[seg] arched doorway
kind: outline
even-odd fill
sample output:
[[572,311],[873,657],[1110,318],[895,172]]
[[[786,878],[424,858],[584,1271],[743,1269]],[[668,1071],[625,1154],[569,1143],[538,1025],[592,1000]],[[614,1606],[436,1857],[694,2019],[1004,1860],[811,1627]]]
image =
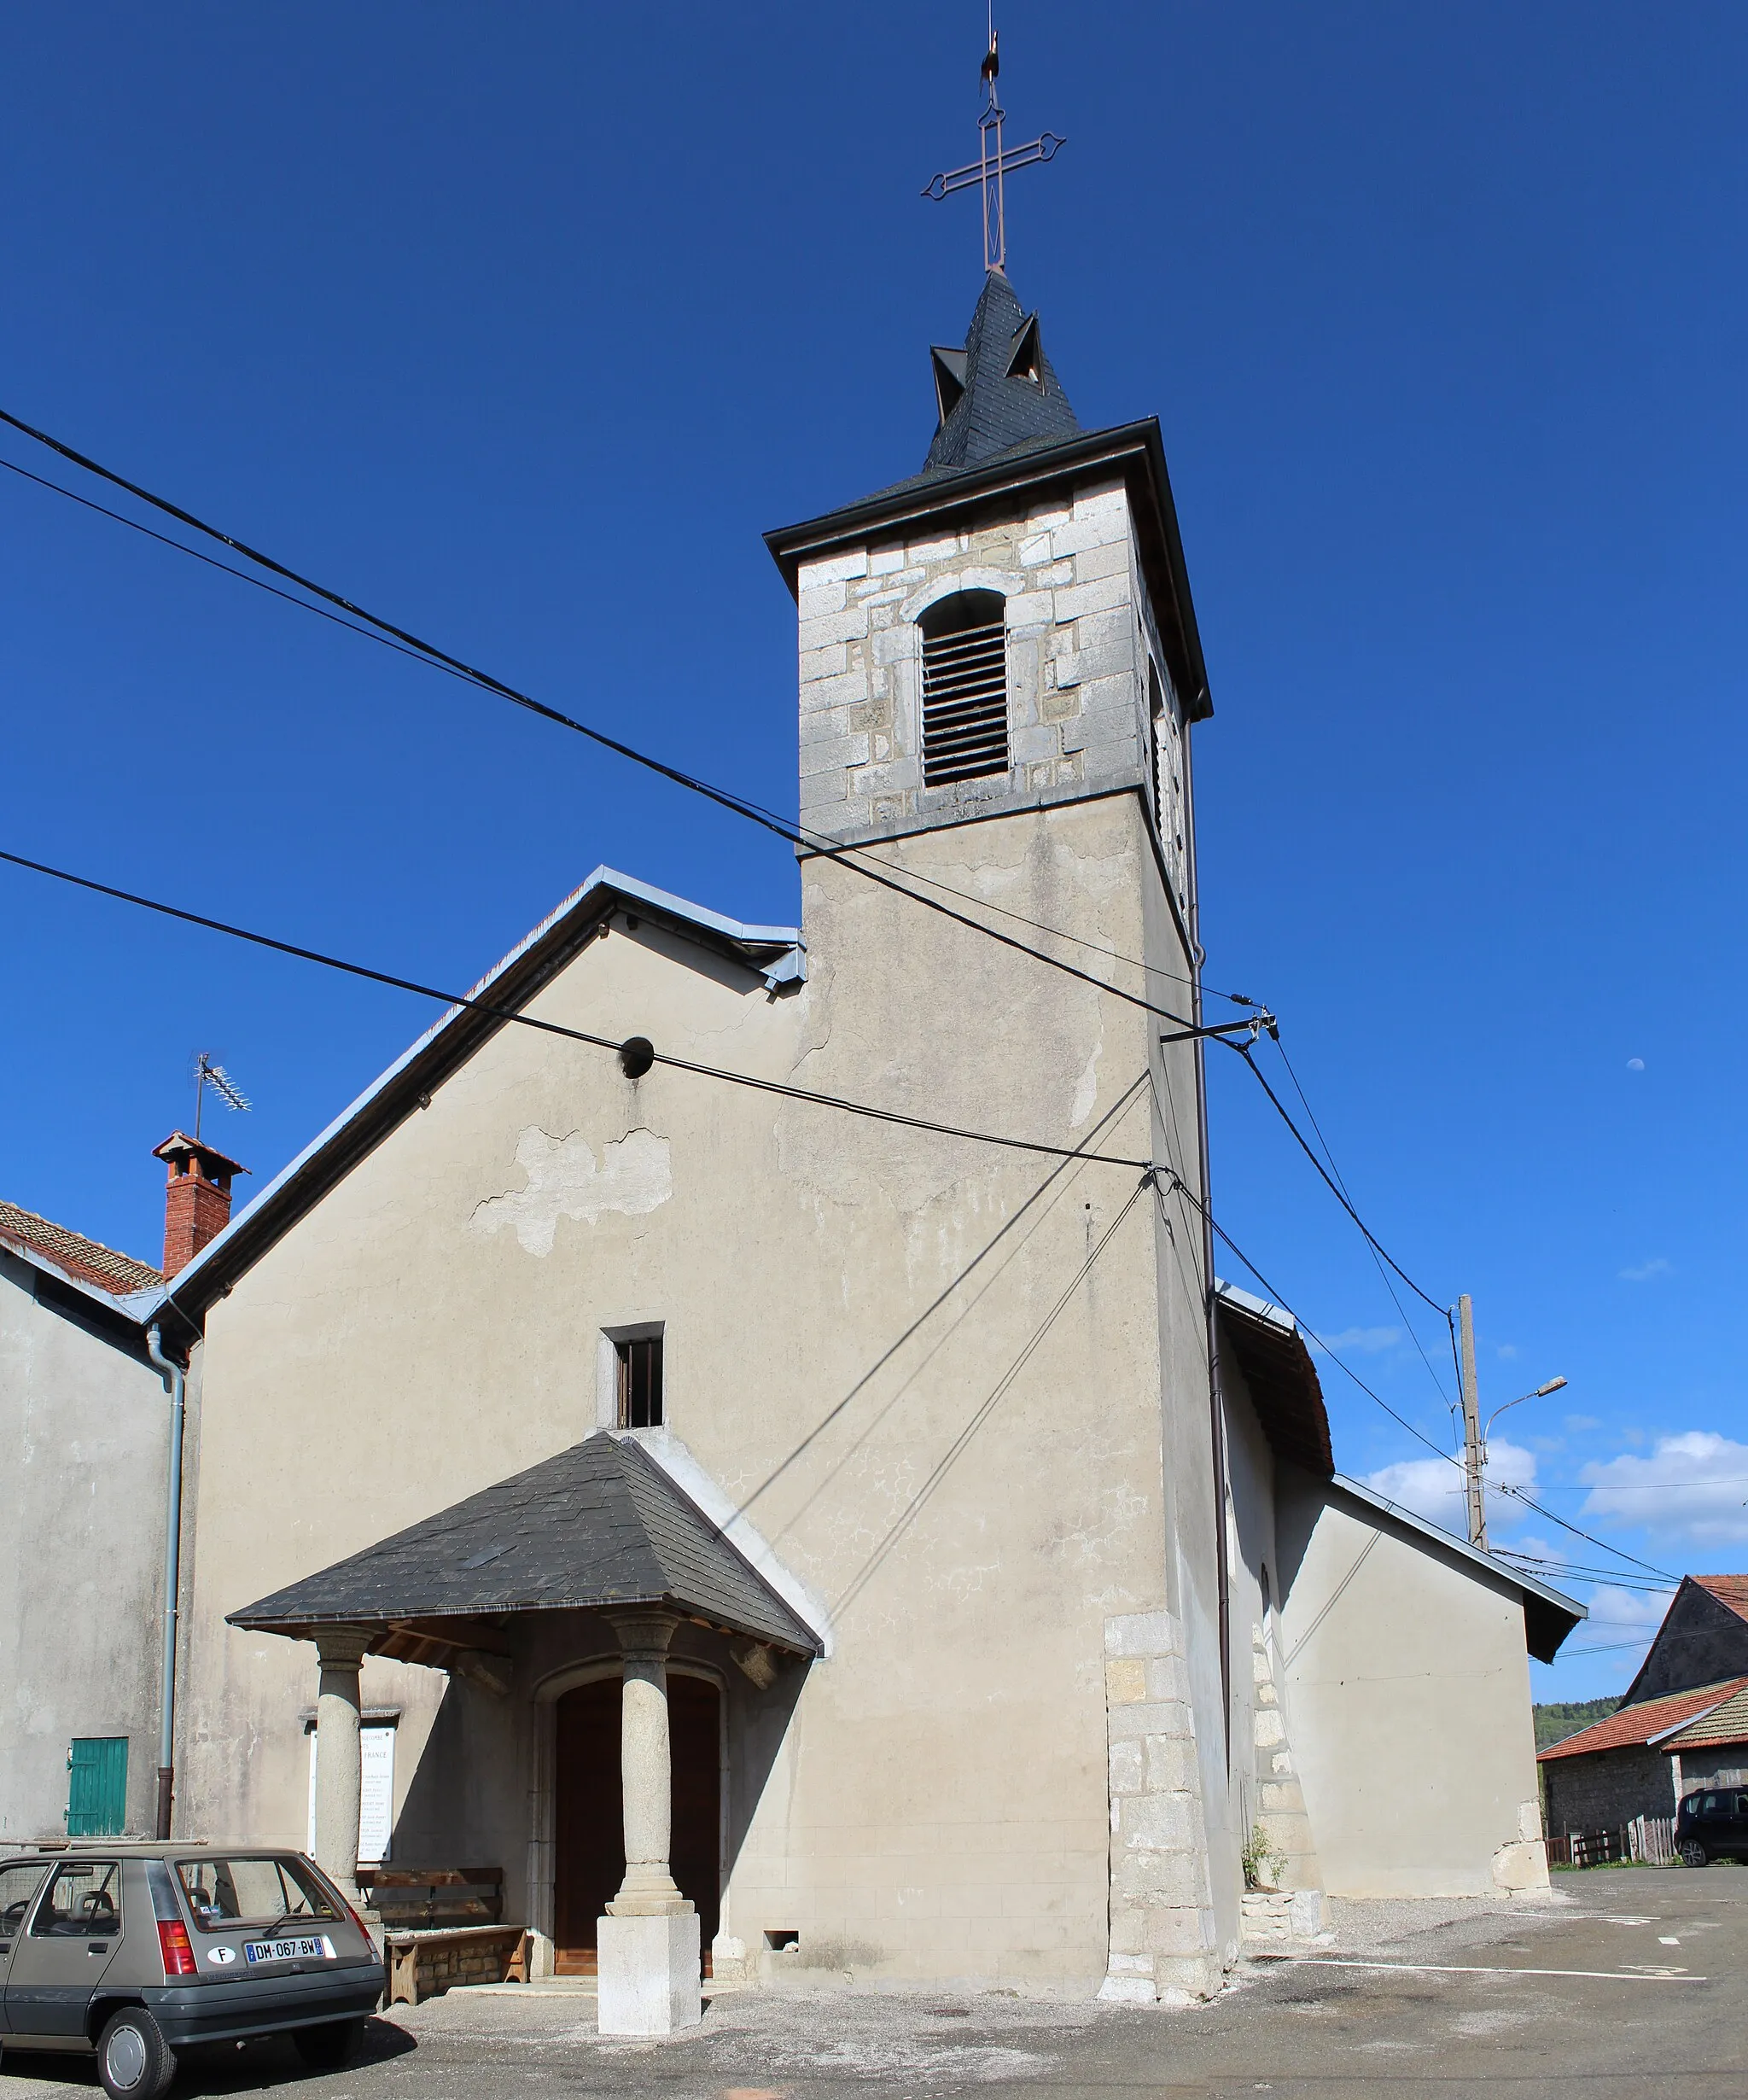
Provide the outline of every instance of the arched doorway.
[[[615,1675],[584,1683],[564,1694],[556,1702],[555,1741],[554,1937],[556,1969],[562,1975],[595,1973],[597,1920],[621,1884],[625,1867],[620,1770],[621,1680]],[[667,1680],[673,1778],[671,1870],[681,1892],[698,1910],[707,1975],[710,1946],[720,1918],[721,1695],[713,1681],[671,1670]]]

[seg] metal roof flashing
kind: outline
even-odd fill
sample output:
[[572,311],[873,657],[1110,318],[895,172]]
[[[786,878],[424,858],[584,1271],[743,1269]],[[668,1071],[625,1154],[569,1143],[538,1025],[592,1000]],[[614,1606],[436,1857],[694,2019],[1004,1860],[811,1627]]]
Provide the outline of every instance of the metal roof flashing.
[[483,1040],[507,1023],[498,1015],[479,1013],[476,1005],[503,988],[508,1007],[523,1006],[578,954],[615,904],[637,904],[681,932],[730,954],[762,978],[768,992],[806,981],[806,943],[796,927],[744,924],[602,865],[467,991],[468,1004],[451,1006],[278,1174],[163,1288],[126,1301],[131,1316],[147,1321],[169,1307],[189,1329],[197,1331],[197,1315],[384,1135],[422,1106],[422,1079],[440,1083]]

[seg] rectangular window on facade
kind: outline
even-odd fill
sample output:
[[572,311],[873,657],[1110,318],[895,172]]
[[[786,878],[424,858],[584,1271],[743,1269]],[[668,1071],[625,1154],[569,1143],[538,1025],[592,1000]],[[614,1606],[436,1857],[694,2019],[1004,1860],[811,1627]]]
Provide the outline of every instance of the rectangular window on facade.
[[617,1425],[622,1428],[644,1428],[661,1426],[663,1420],[662,1337],[658,1333],[616,1341],[615,1345],[617,1358]]
[[75,1738],[71,1742],[68,1759],[69,1798],[66,1821],[70,1837],[120,1835],[125,1827],[128,1738]]

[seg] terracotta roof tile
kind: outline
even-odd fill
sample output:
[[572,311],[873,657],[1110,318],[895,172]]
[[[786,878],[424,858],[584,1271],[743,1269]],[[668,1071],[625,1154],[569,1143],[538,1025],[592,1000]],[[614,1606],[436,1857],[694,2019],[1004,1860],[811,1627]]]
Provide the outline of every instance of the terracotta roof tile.
[[1675,1728],[1748,1689],[1748,1677],[1737,1677],[1709,1686],[1673,1694],[1626,1706],[1594,1725],[1564,1739],[1539,1753],[1538,1762],[1612,1749],[1646,1746],[1652,1737]]
[[9,1240],[32,1248],[71,1275],[114,1294],[125,1295],[161,1284],[163,1278],[160,1270],[4,1200],[0,1200],[0,1244]]
[[1696,1584],[1740,1617],[1748,1619],[1748,1575],[1728,1575],[1698,1576],[1692,1578]]
[[1748,1683],[1729,1696],[1722,1704],[1701,1715],[1660,1746],[1673,1751],[1709,1745],[1748,1741]]

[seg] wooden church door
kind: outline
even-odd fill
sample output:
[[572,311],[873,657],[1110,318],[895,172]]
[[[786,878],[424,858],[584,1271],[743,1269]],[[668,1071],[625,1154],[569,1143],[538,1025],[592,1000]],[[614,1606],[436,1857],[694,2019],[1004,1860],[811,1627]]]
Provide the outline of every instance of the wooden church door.
[[[594,1974],[596,1967],[597,1922],[621,1884],[625,1866],[620,1765],[621,1683],[615,1677],[591,1682],[564,1695],[557,1702],[556,1721],[555,1940],[558,1974]],[[674,1881],[699,1911],[705,1974],[709,1973],[709,1949],[720,1921],[721,1833],[720,1694],[710,1681],[674,1671],[668,1676],[668,1698],[673,1774],[673,1829],[670,1864]]]

